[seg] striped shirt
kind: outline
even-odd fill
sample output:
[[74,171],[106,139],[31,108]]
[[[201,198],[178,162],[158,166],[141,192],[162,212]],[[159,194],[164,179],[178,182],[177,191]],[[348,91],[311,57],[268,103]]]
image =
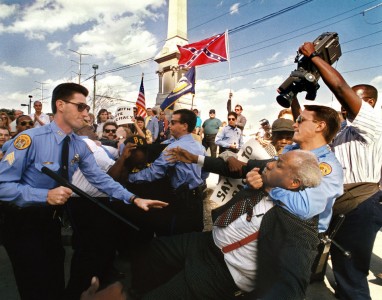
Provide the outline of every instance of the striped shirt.
[[339,132],[332,143],[332,147],[336,157],[340,162],[343,168],[344,174],[344,184],[352,183],[367,182],[378,183],[381,178],[382,154],[382,121],[377,111],[372,108],[368,103],[362,101],[362,106],[357,116],[352,120],[347,120],[347,126]]

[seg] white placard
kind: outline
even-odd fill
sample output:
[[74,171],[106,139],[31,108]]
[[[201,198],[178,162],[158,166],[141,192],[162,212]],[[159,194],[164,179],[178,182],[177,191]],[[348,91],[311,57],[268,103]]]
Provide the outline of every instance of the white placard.
[[[234,179],[230,178],[222,177],[219,182],[217,186],[214,190],[210,198],[213,201],[220,205],[219,206],[224,204],[232,198],[245,184],[244,179]],[[238,153],[237,159],[243,162],[246,162],[250,159],[270,159],[271,157],[266,151],[263,147],[255,138],[250,138],[243,146]]]
[[129,107],[127,106],[123,106],[125,107],[118,107],[114,119],[118,126],[120,125],[129,124],[133,123],[132,119],[134,115],[133,112],[133,106]]

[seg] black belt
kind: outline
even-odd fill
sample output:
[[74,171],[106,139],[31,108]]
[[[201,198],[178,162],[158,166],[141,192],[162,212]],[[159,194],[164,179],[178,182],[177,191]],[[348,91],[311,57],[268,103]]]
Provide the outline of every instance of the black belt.
[[47,216],[51,215],[54,220],[57,217],[61,217],[61,215],[57,213],[57,210],[61,210],[64,208],[60,206],[43,205],[39,206],[37,205],[22,207],[16,205],[12,203],[4,203],[3,201],[3,210],[5,214],[21,214],[25,213],[38,214],[42,215]]

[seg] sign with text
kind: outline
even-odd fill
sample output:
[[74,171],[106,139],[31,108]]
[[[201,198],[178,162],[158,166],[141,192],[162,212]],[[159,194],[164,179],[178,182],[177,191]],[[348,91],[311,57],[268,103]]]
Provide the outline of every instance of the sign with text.
[[133,106],[129,107],[127,106],[123,106],[125,107],[118,107],[115,115],[114,120],[117,124],[119,127],[119,125],[135,123],[132,121],[133,115],[134,117],[133,110]]
[[[219,182],[217,186],[214,190],[210,198],[213,201],[220,205],[222,205],[229,201],[236,193],[244,187],[245,183],[245,179],[234,179],[230,178],[222,177]],[[254,137],[246,142],[240,150],[237,155],[237,159],[243,162],[246,162],[250,159],[267,159],[272,158]]]

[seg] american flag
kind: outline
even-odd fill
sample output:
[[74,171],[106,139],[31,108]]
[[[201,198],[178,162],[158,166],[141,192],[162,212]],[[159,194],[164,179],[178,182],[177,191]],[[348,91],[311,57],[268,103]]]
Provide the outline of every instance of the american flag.
[[145,118],[147,115],[146,110],[145,97],[143,81],[143,75],[142,78],[139,92],[136,104],[137,110],[137,116],[140,116]]
[[212,63],[221,62],[227,61],[227,33],[225,32],[211,37],[201,41],[186,45],[182,46],[177,46],[180,52],[180,58],[178,64],[181,67],[187,68],[200,65]]

